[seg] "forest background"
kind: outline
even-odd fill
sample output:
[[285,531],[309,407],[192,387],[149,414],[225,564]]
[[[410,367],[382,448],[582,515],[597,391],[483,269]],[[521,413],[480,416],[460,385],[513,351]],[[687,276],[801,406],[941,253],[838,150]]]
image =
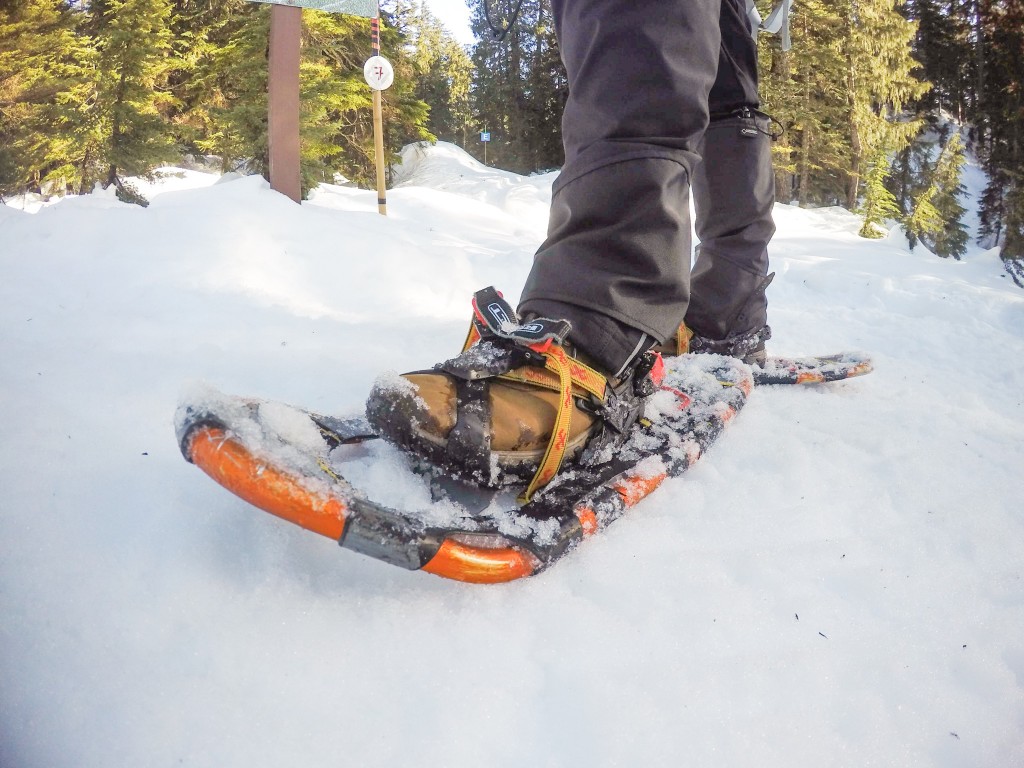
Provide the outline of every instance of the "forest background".
[[[778,200],[809,207],[839,205],[864,215],[863,236],[881,236],[893,219],[902,225],[912,246],[920,241],[939,256],[959,258],[968,245],[959,172],[969,152],[985,170],[990,181],[980,203],[979,245],[998,248],[1010,274],[1024,282],[1024,0],[797,0],[791,19],[792,49],[784,51],[777,36],[759,35],[762,108],[774,118],[777,136],[773,144]],[[129,181],[168,163],[213,163],[222,171],[267,173],[267,5],[240,0],[0,0],[0,197],[22,194],[63,195],[114,185],[123,200],[147,203]],[[492,33],[512,16],[516,0],[467,0],[477,44],[463,47],[421,3],[395,0],[382,5],[382,51],[396,67],[395,83],[384,95],[385,143],[390,163],[404,144],[417,141],[449,140],[482,159],[481,131],[488,131],[487,163],[521,173],[552,170],[562,164],[560,119],[567,92],[548,0],[523,0],[517,20],[501,40]],[[362,79],[362,64],[370,54],[370,20],[304,10],[301,72],[303,191],[323,182],[374,185],[371,92]],[[757,3],[766,16],[770,1]]]

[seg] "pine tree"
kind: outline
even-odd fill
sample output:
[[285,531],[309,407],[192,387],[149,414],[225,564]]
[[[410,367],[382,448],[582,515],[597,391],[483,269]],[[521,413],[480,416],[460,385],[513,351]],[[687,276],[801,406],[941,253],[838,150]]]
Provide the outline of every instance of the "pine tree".
[[996,247],[1002,242],[1003,224],[1006,212],[1005,201],[1010,184],[1010,174],[1003,169],[994,168],[989,171],[989,181],[979,201],[979,219],[978,244],[985,248]]
[[93,0],[88,8],[91,19],[87,28],[92,34],[98,54],[94,91],[95,105],[83,136],[84,150],[81,165],[81,186],[87,189],[96,181],[117,187],[119,197],[131,202],[146,203],[124,180],[124,176],[146,176],[159,164],[176,158],[177,152],[168,122],[163,113],[173,102],[167,87],[167,75],[171,66],[170,0]]
[[936,164],[932,176],[932,184],[936,191],[932,201],[940,220],[940,226],[933,231],[923,232],[921,236],[922,241],[936,254],[942,257],[952,257],[958,260],[965,252],[969,236],[963,220],[966,209],[959,201],[967,192],[960,180],[962,169],[965,162],[965,153],[959,132],[955,131],[948,138]]
[[982,242],[993,244],[1001,243],[1001,257],[1007,261],[1024,261],[1024,175],[1020,172],[1024,164],[1024,34],[1024,0],[979,0],[977,31],[981,89],[976,119],[979,125],[979,153],[983,158],[990,181],[981,202],[980,218],[982,223],[980,235]]
[[526,107],[528,150],[528,164],[531,171],[548,170],[561,166],[564,161],[564,153],[561,137],[561,119],[568,94],[568,82],[555,35],[553,15],[549,1],[538,3],[532,27],[532,51],[526,81],[527,98]]
[[970,20],[971,0],[907,0],[902,12],[918,25],[914,43],[914,54],[921,67],[924,79],[933,84],[933,88],[922,96],[917,105],[918,112],[937,114],[944,109],[963,125],[968,119],[974,65],[970,39]]
[[884,226],[887,220],[899,218],[900,212],[895,197],[885,184],[886,179],[889,174],[889,162],[888,153],[883,146],[875,155],[868,167],[864,182],[864,202],[859,211],[863,217],[863,223],[859,235],[863,237],[872,238],[884,237],[887,231]]
[[940,224],[938,212],[933,203],[939,191],[935,181],[935,159],[941,139],[937,134],[937,121],[929,120],[928,125],[913,141],[894,157],[887,186],[896,198],[909,245],[912,251],[924,233],[935,230]]
[[[406,28],[413,47],[411,59],[414,67],[415,95],[431,108],[427,129],[439,139],[456,143],[465,148],[473,128],[470,92],[473,65],[466,50],[453,38],[423,3],[408,6]],[[399,3],[399,9],[407,4]]]
[[[850,162],[847,178],[846,207],[856,208],[860,195],[860,181],[866,161],[872,159],[872,174],[880,174],[879,157],[899,152],[919,131],[920,125],[914,121],[899,121],[904,106],[923,95],[929,86],[912,75],[915,63],[910,54],[915,27],[896,12],[893,0],[840,0],[844,3],[845,33],[841,45],[846,60],[845,95],[847,102],[847,126],[850,150]],[[866,209],[874,206],[871,196],[881,192],[881,185],[873,184],[864,189]]]
[[1018,171],[1011,174],[1011,182],[1005,203],[1005,217],[1004,222],[1005,230],[1003,246],[999,254],[1004,262],[1015,262],[1015,270],[1017,275],[1024,275],[1024,172]]
[[267,131],[268,46],[271,8],[238,0],[238,8],[227,7],[228,13],[215,21],[211,33],[211,47],[195,60],[185,96],[189,108],[181,117],[188,146],[220,158],[222,172],[249,170],[267,174],[269,166]]
[[472,28],[480,41],[474,50],[472,58],[475,68],[473,95],[478,127],[491,133],[489,161],[504,168],[525,173],[560,166],[563,160],[560,136],[561,113],[567,96],[567,78],[561,63],[555,38],[549,0],[523,0],[518,19],[501,41],[495,38],[488,19],[497,25],[509,20],[517,0],[473,0]]
[[[363,79],[362,68],[371,51],[370,20],[345,15],[306,11],[304,15],[304,40],[302,74],[302,113],[303,171],[305,186],[332,178],[336,172],[357,183],[373,186],[375,176],[372,115],[372,92]],[[390,165],[398,161],[398,151],[406,144],[435,138],[426,128],[430,109],[416,94],[415,68],[410,54],[409,33],[405,26],[406,19],[395,14],[381,12],[381,51],[395,69],[394,84],[382,94],[386,162]]]
[[[236,0],[201,3],[190,0],[177,0],[176,25],[179,30],[177,67],[171,78],[180,107],[174,114],[175,130],[185,148],[220,157],[223,171],[244,170],[268,174],[267,109],[270,6]],[[302,13],[302,42],[300,68],[300,141],[303,194],[320,182],[333,181],[337,173],[357,183],[372,185],[374,178],[372,92],[363,79],[362,66],[371,53],[369,19],[305,9]],[[382,14],[381,49],[396,69],[395,83],[383,94],[385,142],[389,162],[394,162],[402,144],[433,138],[426,128],[428,108],[415,94],[416,79],[406,35],[396,14]]]
[[[372,92],[362,78],[362,64],[370,54],[370,20],[345,15],[318,12],[303,10],[303,44],[300,70],[301,106],[300,121],[301,159],[304,194],[319,182],[333,182],[335,172],[341,172],[351,180],[368,185],[373,179]],[[396,81],[392,88],[401,88],[402,74],[401,62],[388,55],[396,69]],[[382,49],[387,50],[387,30],[383,30]]]
[[[773,144],[773,156],[776,172],[776,193],[781,201],[795,200],[800,205],[837,205],[843,200],[841,186],[850,164],[849,146],[844,128],[847,105],[837,92],[836,84],[842,82],[846,75],[846,60],[836,40],[835,30],[843,25],[840,10],[831,0],[803,0],[791,19],[793,46],[789,51],[782,51],[779,38],[762,34],[759,41],[761,69],[761,89],[765,107],[785,128],[783,136]],[[769,11],[770,3],[762,11]]]
[[903,219],[903,224],[910,248],[914,249],[919,240],[941,233],[943,229],[942,215],[934,203],[939,194],[939,189],[933,174],[931,179],[910,199],[907,215]]
[[497,41],[490,26],[492,20],[509,20],[515,3],[510,0],[478,0],[474,3],[471,21],[472,29],[479,41],[472,54],[475,71],[473,86],[473,98],[479,129],[489,133],[491,139],[487,148],[489,163],[512,170],[528,170],[523,159],[525,112],[523,52],[524,44],[523,13],[530,11],[524,2],[518,23],[510,27],[504,38]]
[[[880,221],[876,212],[890,210],[890,200],[872,198],[883,193],[888,164],[878,160],[900,151],[919,129],[903,115],[904,107],[928,88],[914,76],[910,47],[915,27],[897,14],[892,0],[803,0],[792,16],[793,49],[783,53],[774,37],[760,42],[762,86],[765,108],[783,124],[787,134],[773,149],[777,165],[776,188],[781,200],[796,198],[800,205],[844,205],[853,210],[862,201],[872,223]],[[862,176],[872,174],[871,184],[862,185]]]
[[63,192],[69,183],[73,184],[79,130],[91,91],[89,70],[96,58],[86,39],[77,34],[77,17],[59,0],[26,0],[25,2],[0,4],[0,195],[29,190]]
[[[239,29],[249,18],[257,13],[258,5],[246,0],[171,0],[172,68],[168,76],[168,87],[175,102],[169,113],[176,141],[188,153],[202,152],[199,141],[206,140],[216,130],[212,113],[225,105],[224,83],[220,75],[231,67],[230,60],[239,54],[231,46]],[[250,51],[258,63],[265,58],[265,51],[255,44]],[[265,78],[258,83],[265,89]]]

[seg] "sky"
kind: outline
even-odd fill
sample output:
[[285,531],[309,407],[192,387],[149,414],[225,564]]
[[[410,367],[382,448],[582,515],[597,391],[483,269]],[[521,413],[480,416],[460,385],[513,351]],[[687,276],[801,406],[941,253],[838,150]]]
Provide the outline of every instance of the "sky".
[[465,0],[423,0],[426,4],[458,41],[465,45],[471,45],[475,43],[475,39],[471,31],[469,22],[470,12]]

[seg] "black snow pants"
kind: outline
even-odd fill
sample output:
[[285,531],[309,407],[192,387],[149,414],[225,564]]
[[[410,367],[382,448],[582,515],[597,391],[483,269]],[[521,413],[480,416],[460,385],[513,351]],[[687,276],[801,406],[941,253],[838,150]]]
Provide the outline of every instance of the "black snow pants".
[[[564,166],[554,186],[547,238],[538,251],[521,298],[519,312],[570,319],[574,328],[571,339],[611,372],[652,344],[672,337],[680,322],[713,341],[760,329],[766,322],[767,244],[775,230],[771,215],[775,195],[766,123],[750,111],[758,106],[756,49],[744,0],[552,0],[558,38],[569,81],[569,95],[563,118]],[[691,229],[688,196],[692,185],[700,247],[691,273]]]

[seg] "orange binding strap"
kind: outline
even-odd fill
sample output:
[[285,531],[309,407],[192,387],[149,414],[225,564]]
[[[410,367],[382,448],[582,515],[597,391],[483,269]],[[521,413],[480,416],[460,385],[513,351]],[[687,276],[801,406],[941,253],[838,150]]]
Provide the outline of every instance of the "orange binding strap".
[[256,457],[237,441],[230,438],[223,429],[211,427],[199,428],[191,438],[189,453],[192,461],[217,482],[243,499],[257,507],[309,530],[338,541],[344,529],[346,508],[342,501],[333,496],[313,492],[302,486],[296,478],[275,469]]
[[677,329],[676,336],[676,354],[679,355],[687,354],[689,351],[689,343],[695,333],[684,324],[686,323],[681,323]]
[[[528,487],[517,500],[522,504],[527,503],[535,492],[552,480],[560,468],[568,442],[575,387],[602,400],[606,398],[607,382],[604,376],[575,358],[570,358],[563,348],[548,341],[542,345],[531,346],[534,351],[542,353],[546,359],[545,368],[525,367],[501,374],[499,378],[523,382],[559,392],[560,398],[554,427],[543,459]],[[471,322],[463,348],[463,352],[480,341],[481,337],[475,322]]]
[[480,341],[481,335],[476,326],[476,322],[471,321],[469,329],[461,352],[464,352]]
[[560,468],[568,441],[573,407],[572,376],[568,356],[561,347],[553,346],[545,354],[548,360],[548,368],[555,368],[559,378],[559,404],[551,436],[544,456],[538,469],[524,493],[517,499],[523,504],[527,503],[537,489],[544,486],[552,480]]

